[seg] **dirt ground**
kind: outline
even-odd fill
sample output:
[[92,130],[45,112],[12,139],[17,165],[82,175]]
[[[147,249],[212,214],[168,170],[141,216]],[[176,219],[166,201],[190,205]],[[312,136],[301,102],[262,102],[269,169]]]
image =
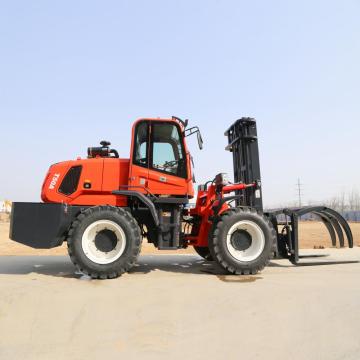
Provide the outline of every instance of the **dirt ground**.
[[[215,265],[194,255],[143,255],[131,272],[115,280],[92,280],[77,273],[68,256],[0,256],[0,360],[97,360],[101,359],[114,360],[183,360],[244,359],[341,360],[358,360],[360,352],[360,335],[359,331],[360,271],[360,247],[353,249],[327,249],[329,265],[292,266],[287,260],[274,260],[264,271],[255,276],[236,276],[223,274]],[[306,253],[323,253],[324,250],[302,250]]]
[[[49,250],[36,250],[9,240],[8,236],[9,230],[9,222],[0,222],[0,255],[67,255],[66,243],[61,247]],[[306,221],[300,223],[300,244],[301,248],[308,249],[316,247],[331,247],[331,240],[326,228],[321,222],[310,221]],[[159,252],[153,245],[143,241],[142,254],[194,254],[192,247],[183,250],[173,251],[163,251]],[[355,245],[360,246],[360,223],[350,223],[354,238]]]
[[[50,250],[34,250],[8,240],[9,223],[0,223],[0,360],[76,360],[121,359],[138,360],[187,359],[196,360],[223,359],[231,360],[244,359],[340,360],[358,360],[360,352],[360,337],[358,329],[360,321],[359,303],[360,299],[360,246],[353,249],[326,249],[326,257],[314,260],[305,258],[303,266],[294,267],[288,260],[274,260],[260,273],[254,276],[229,276],[213,262],[208,262],[193,254],[191,249],[166,255],[146,243],[137,264],[130,272],[115,280],[93,280],[77,272],[66,253],[66,247]],[[301,237],[304,247],[330,246],[330,240],[321,223],[307,222],[301,224]],[[359,245],[360,224],[352,224],[356,244]],[[303,255],[316,254],[324,257],[324,250],[304,249]],[[64,255],[66,256],[38,256],[38,255]]]

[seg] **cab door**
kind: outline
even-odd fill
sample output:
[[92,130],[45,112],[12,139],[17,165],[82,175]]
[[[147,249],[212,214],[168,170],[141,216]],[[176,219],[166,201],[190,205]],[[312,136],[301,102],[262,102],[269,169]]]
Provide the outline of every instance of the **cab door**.
[[146,120],[141,120],[134,125],[133,134],[133,142],[130,167],[129,178],[129,190],[133,190],[145,193],[148,186],[149,168],[150,139],[150,122]]
[[162,195],[179,195],[186,196],[188,192],[187,156],[185,150],[183,136],[179,125],[175,122],[152,121],[150,131],[150,146],[149,159],[148,182],[148,188],[153,194]]

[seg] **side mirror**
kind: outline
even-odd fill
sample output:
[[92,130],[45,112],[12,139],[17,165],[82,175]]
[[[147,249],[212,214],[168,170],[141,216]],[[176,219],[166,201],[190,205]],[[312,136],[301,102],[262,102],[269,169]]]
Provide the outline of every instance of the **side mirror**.
[[184,137],[187,137],[192,135],[196,133],[197,135],[198,145],[201,151],[203,148],[203,140],[201,135],[200,130],[197,126],[194,126],[194,127],[187,129],[183,132]]
[[203,149],[203,141],[200,131],[197,132],[197,138],[200,151],[201,150]]

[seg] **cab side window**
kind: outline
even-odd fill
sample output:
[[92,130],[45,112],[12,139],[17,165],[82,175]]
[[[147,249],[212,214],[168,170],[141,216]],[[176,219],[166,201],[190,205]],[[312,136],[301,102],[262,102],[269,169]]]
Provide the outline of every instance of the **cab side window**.
[[133,159],[133,163],[140,166],[147,167],[148,167],[148,151],[149,131],[149,127],[148,122],[141,122],[136,126],[135,141]]
[[175,124],[155,123],[152,126],[152,131],[151,135],[152,141],[152,156],[151,167],[155,170],[177,176],[186,178],[186,159],[181,136],[179,129]]

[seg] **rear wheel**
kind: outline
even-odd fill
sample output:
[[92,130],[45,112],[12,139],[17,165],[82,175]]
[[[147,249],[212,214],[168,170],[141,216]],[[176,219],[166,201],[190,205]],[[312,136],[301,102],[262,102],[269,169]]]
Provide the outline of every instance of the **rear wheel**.
[[276,233],[269,219],[254,209],[244,209],[236,208],[224,214],[214,227],[214,231],[209,240],[209,246],[212,256],[218,264],[230,273],[235,274],[255,274],[264,268],[269,261],[271,254],[273,244],[276,239]]
[[202,257],[204,259],[208,261],[213,261],[213,258],[210,252],[209,247],[202,247],[194,246],[194,249],[198,255]]
[[94,278],[106,279],[107,278],[115,278],[130,270],[135,263],[140,252],[141,244],[141,233],[138,224],[131,214],[123,209],[110,206],[100,206],[90,208],[79,215],[72,225],[67,241],[69,254],[72,261],[79,271]]

